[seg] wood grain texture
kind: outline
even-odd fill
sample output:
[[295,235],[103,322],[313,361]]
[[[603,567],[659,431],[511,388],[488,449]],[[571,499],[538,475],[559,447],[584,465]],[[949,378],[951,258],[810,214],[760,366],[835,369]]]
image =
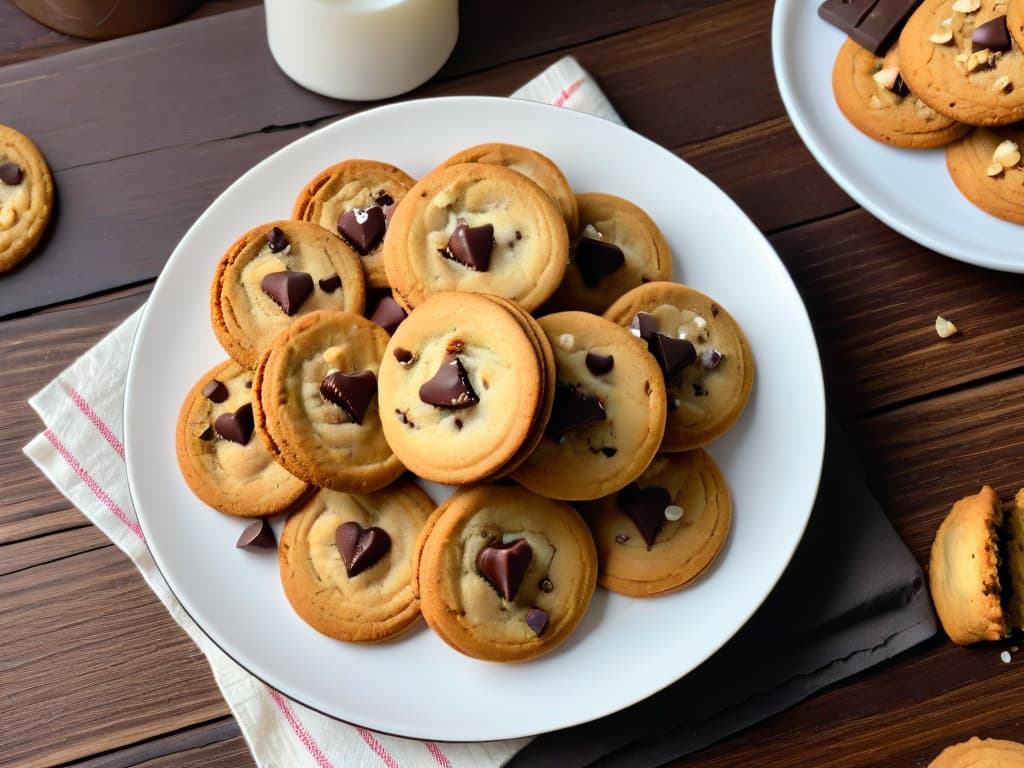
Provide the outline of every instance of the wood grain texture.
[[195,726],[182,731],[154,738],[120,749],[73,763],[72,768],[204,768],[208,766],[231,768],[248,768],[256,765],[234,718],[228,717]]

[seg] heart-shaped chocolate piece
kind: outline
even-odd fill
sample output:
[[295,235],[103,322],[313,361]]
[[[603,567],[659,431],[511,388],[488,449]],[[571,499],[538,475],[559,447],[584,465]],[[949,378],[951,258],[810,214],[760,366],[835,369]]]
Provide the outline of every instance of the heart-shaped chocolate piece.
[[594,288],[604,279],[613,273],[625,263],[624,255],[621,249],[614,244],[583,236],[579,241],[576,247],[573,262],[576,266],[585,285],[589,288]]
[[488,270],[493,242],[493,225],[487,224],[475,227],[470,227],[463,222],[459,222],[450,236],[447,248],[441,253],[446,257],[458,262],[474,270],[483,272]]
[[420,401],[439,407],[451,409],[461,409],[477,404],[480,400],[472,387],[465,369],[456,354],[448,353],[437,372],[433,377],[422,385],[419,391]]
[[361,255],[366,255],[372,251],[383,238],[386,228],[385,214],[382,208],[375,206],[370,206],[366,208],[355,208],[346,210],[338,220],[338,231],[347,242]]
[[340,525],[336,530],[335,540],[348,576],[353,577],[375,564],[389,551],[391,544],[390,536],[381,528],[376,526],[365,529],[357,522],[350,521]]
[[377,389],[377,382],[375,374],[371,371],[365,370],[352,374],[336,371],[327,375],[322,381],[320,387],[320,393],[326,399],[342,408],[355,424],[361,424],[362,420]]
[[286,270],[268,273],[261,282],[261,288],[289,317],[296,313],[303,302],[307,299],[314,289],[314,283],[311,275],[304,272]]
[[551,414],[545,431],[556,440],[571,431],[579,429],[592,423],[606,419],[604,405],[597,396],[579,390],[573,386],[559,380],[556,384],[555,394]]
[[661,333],[653,333],[648,340],[648,349],[655,357],[664,374],[664,378],[667,383],[673,382],[685,368],[697,359],[697,354],[694,346],[688,339],[677,339]]
[[519,539],[510,543],[498,543],[485,546],[477,556],[477,567],[483,576],[506,601],[512,601],[532,560],[533,554],[532,548],[526,539]]
[[221,438],[243,445],[248,443],[254,430],[253,404],[245,404],[234,412],[220,415],[214,422],[214,429]]
[[673,503],[669,490],[659,486],[641,487],[634,482],[622,489],[617,496],[617,504],[620,510],[633,521],[650,550],[654,543],[658,533],[666,520],[665,509]]

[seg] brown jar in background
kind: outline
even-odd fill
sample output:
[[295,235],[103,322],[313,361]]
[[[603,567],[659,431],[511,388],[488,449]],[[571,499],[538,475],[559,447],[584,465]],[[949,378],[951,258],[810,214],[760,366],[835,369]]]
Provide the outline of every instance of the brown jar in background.
[[110,39],[163,26],[179,19],[199,6],[203,0],[14,0],[15,5],[32,18],[53,29],[66,34],[96,40]]

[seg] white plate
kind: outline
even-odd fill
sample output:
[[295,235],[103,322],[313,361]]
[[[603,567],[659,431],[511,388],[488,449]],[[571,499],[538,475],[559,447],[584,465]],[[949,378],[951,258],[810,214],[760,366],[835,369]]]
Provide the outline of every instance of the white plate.
[[[384,732],[440,740],[486,740],[534,734],[591,720],[642,699],[691,671],[733,635],[764,599],[788,563],[806,525],[816,493],[824,447],[823,383],[813,333],[798,293],[770,245],[722,191],[669,152],[631,132],[599,118],[528,102],[485,98],[452,98],[401,103],[358,114],[302,138],[254,167],[224,192],[194,224],[172,255],[147,304],[130,360],[125,413],[128,475],[138,516],[157,564],[182,605],[212,639],[246,669],[290,697],[334,717]],[[280,586],[275,555],[235,549],[244,522],[212,511],[194,499],[177,471],[173,437],[177,412],[185,392],[211,366],[226,357],[209,328],[208,291],[216,261],[242,231],[289,214],[296,191],[323,167],[351,156],[386,160],[418,176],[460,148],[488,140],[533,146],[556,160],[576,190],[609,191],[637,202],[659,223],[677,255],[677,274],[723,303],[747,331],[758,367],[751,401],[740,421],[711,448],[734,493],[734,529],[717,564],[688,590],[648,601],[599,593],[577,631],[561,648],[535,661],[509,666],[470,660],[449,648],[423,625],[399,640],[374,646],[347,645],[317,634],[292,612]]]
[[955,187],[946,169],[944,149],[920,150],[899,149],[876,142],[853,128],[836,106],[830,81],[835,58],[846,36],[816,14],[821,0],[776,0],[772,25],[772,47],[774,68],[782,99],[795,129],[821,166],[856,202],[893,229],[929,249],[967,263],[1008,272],[1024,272],[1024,228],[988,215],[967,201]]

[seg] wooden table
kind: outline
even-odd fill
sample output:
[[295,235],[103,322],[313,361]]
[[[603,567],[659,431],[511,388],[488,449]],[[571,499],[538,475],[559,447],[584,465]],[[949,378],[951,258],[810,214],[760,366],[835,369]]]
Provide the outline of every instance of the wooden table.
[[[167,615],[126,557],[59,494],[20,451],[42,427],[25,401],[144,301],[167,254],[197,214],[243,169],[321,122],[363,108],[298,93],[254,111],[174,97],[178,109],[222,110],[208,135],[192,135],[186,120],[160,131],[162,94],[132,114],[110,116],[101,106],[119,85],[116,77],[88,80],[104,47],[48,31],[0,1],[0,118],[36,137],[53,164],[61,199],[53,234],[37,258],[50,260],[49,279],[0,292],[0,625],[0,765],[237,766],[253,762],[200,653]],[[990,483],[1006,498],[1024,484],[1024,343],[1024,282],[1021,277],[974,268],[937,255],[897,235],[852,202],[814,162],[787,120],[772,74],[769,37],[772,4],[766,0],[651,0],[560,3],[530,0],[505,5],[463,2],[463,31],[455,53],[440,75],[413,95],[506,94],[567,52],[593,73],[630,126],[690,162],[730,194],[771,240],[803,295],[819,342],[831,408],[845,426],[866,466],[870,485],[913,554],[924,564],[934,530],[954,499]],[[818,694],[788,711],[679,762],[675,766],[925,766],[943,746],[976,735],[1024,739],[1024,660],[1000,661],[1013,642],[958,649],[941,635],[895,660]],[[70,115],[60,102],[36,104],[15,63],[34,59],[32,77],[61,74],[72,85],[90,82],[98,109]],[[263,22],[251,0],[216,0],[194,14],[254,28]],[[141,199],[118,199],[116,180],[153,171],[153,164],[182,171]],[[91,194],[108,194],[132,226],[82,215],[75,203]],[[122,77],[129,77],[153,43],[127,43]],[[949,341],[938,338],[932,324],[938,313],[953,319],[962,331]],[[111,125],[131,119],[146,128],[106,137]],[[87,143],[73,137],[81,119],[96,123]]]

